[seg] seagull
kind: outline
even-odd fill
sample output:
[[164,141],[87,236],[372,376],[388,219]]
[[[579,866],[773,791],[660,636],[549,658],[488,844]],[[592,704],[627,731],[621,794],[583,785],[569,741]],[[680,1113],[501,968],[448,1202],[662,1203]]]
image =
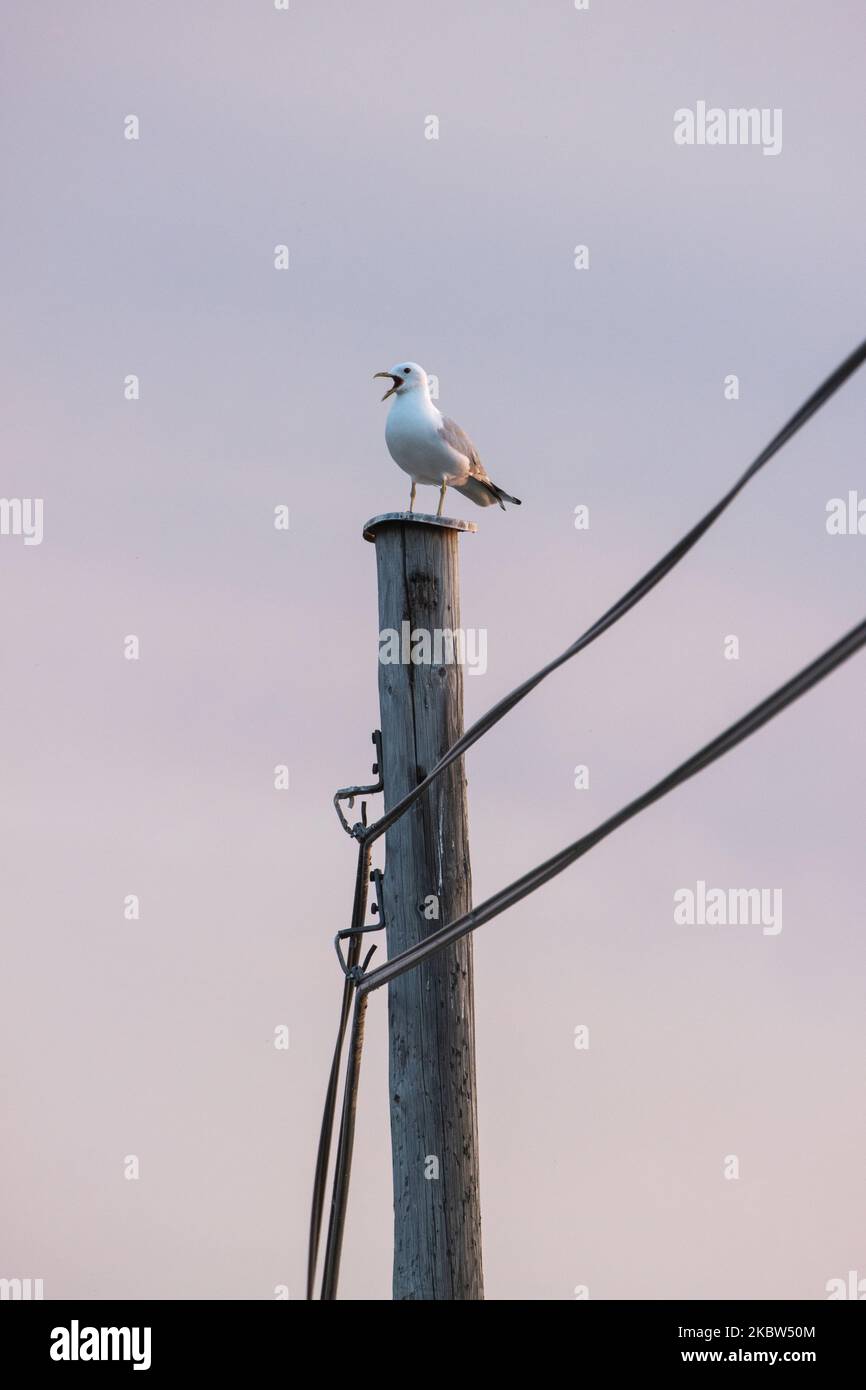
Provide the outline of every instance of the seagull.
[[506,493],[490,479],[472,442],[459,425],[441,414],[431,399],[427,374],[416,362],[406,362],[373,376],[391,378],[392,384],[381,400],[394,397],[386,422],[385,437],[388,450],[398,466],[412,478],[409,512],[413,511],[417,484],[434,485],[441,489],[436,516],[442,516],[447,486],[456,487],[480,507],[498,503],[503,509],[506,501],[520,506],[520,500]]

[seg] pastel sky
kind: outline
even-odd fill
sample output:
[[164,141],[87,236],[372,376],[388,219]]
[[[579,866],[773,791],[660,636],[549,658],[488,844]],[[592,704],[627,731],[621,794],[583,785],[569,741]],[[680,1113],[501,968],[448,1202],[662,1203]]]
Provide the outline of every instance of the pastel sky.
[[[310,1183],[341,982],[331,940],[350,912],[355,856],[330,807],[334,788],[367,778],[377,711],[375,562],[362,523],[407,503],[406,480],[386,455],[377,372],[406,356],[439,376],[441,405],[470,432],[495,480],[524,500],[521,509],[477,511],[451,494],[447,510],[479,523],[461,542],[463,623],[487,632],[487,673],[465,680],[468,721],[580,633],[724,491],[781,423],[864,335],[863,7],[854,1],[731,0],[724,6],[630,0],[485,0],[431,4],[191,0],[47,2],[10,11],[3,57],[3,497],[45,499],[43,544],[0,535],[4,603],[1,1017],[5,1175],[0,1194],[0,1277],[43,1277],[46,1298],[261,1298],[302,1297]],[[824,1298],[827,1280],[866,1270],[864,1219],[864,656],[860,655],[755,737],[477,935],[475,976],[486,1295],[493,1299],[650,1298]],[[729,723],[863,618],[865,536],[826,534],[827,501],[865,490],[866,377],[861,372],[759,476],[692,555],[636,611],[510,715],[467,758],[475,901],[586,831]],[[341,1296],[388,1299],[391,1231],[385,997],[371,998]],[[674,893],[697,884],[783,890],[783,930],[675,924]],[[675,145],[674,112],[697,104],[782,110],[782,149]],[[140,921],[124,920],[126,895],[140,896]],[[274,790],[275,765],[290,767],[290,790]],[[288,533],[273,528],[278,504],[291,508]],[[590,789],[574,789],[576,765],[590,767]],[[139,376],[140,400],[123,398],[127,375]],[[589,247],[589,269],[574,269],[574,246]]]

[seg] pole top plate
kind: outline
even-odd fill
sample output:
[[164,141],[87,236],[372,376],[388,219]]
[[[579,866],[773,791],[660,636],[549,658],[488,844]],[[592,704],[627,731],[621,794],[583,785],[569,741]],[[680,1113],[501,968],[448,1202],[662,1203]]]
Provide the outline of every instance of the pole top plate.
[[478,532],[476,523],[454,518],[414,512],[389,512],[372,517],[363,527],[363,538],[374,543],[379,527],[386,524],[424,525],[471,533]]

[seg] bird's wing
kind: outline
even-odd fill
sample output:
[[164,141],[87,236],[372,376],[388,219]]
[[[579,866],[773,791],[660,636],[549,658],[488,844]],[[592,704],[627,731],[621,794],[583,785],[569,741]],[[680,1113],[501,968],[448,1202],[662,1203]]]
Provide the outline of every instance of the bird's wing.
[[483,482],[491,481],[482,463],[475,447],[463,429],[454,420],[443,416],[438,431],[441,438],[457,452],[461,454],[469,460],[470,467],[469,471],[471,476]]

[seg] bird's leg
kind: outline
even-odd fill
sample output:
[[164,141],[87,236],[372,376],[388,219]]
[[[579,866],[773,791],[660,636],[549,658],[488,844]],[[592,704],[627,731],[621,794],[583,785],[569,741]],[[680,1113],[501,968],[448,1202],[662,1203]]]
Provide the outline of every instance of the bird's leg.
[[439,503],[436,515],[437,517],[442,516],[445,499],[447,484],[447,482],[443,482],[441,487]]
[[413,513],[416,493],[416,482],[413,478],[410,495],[409,513]]

